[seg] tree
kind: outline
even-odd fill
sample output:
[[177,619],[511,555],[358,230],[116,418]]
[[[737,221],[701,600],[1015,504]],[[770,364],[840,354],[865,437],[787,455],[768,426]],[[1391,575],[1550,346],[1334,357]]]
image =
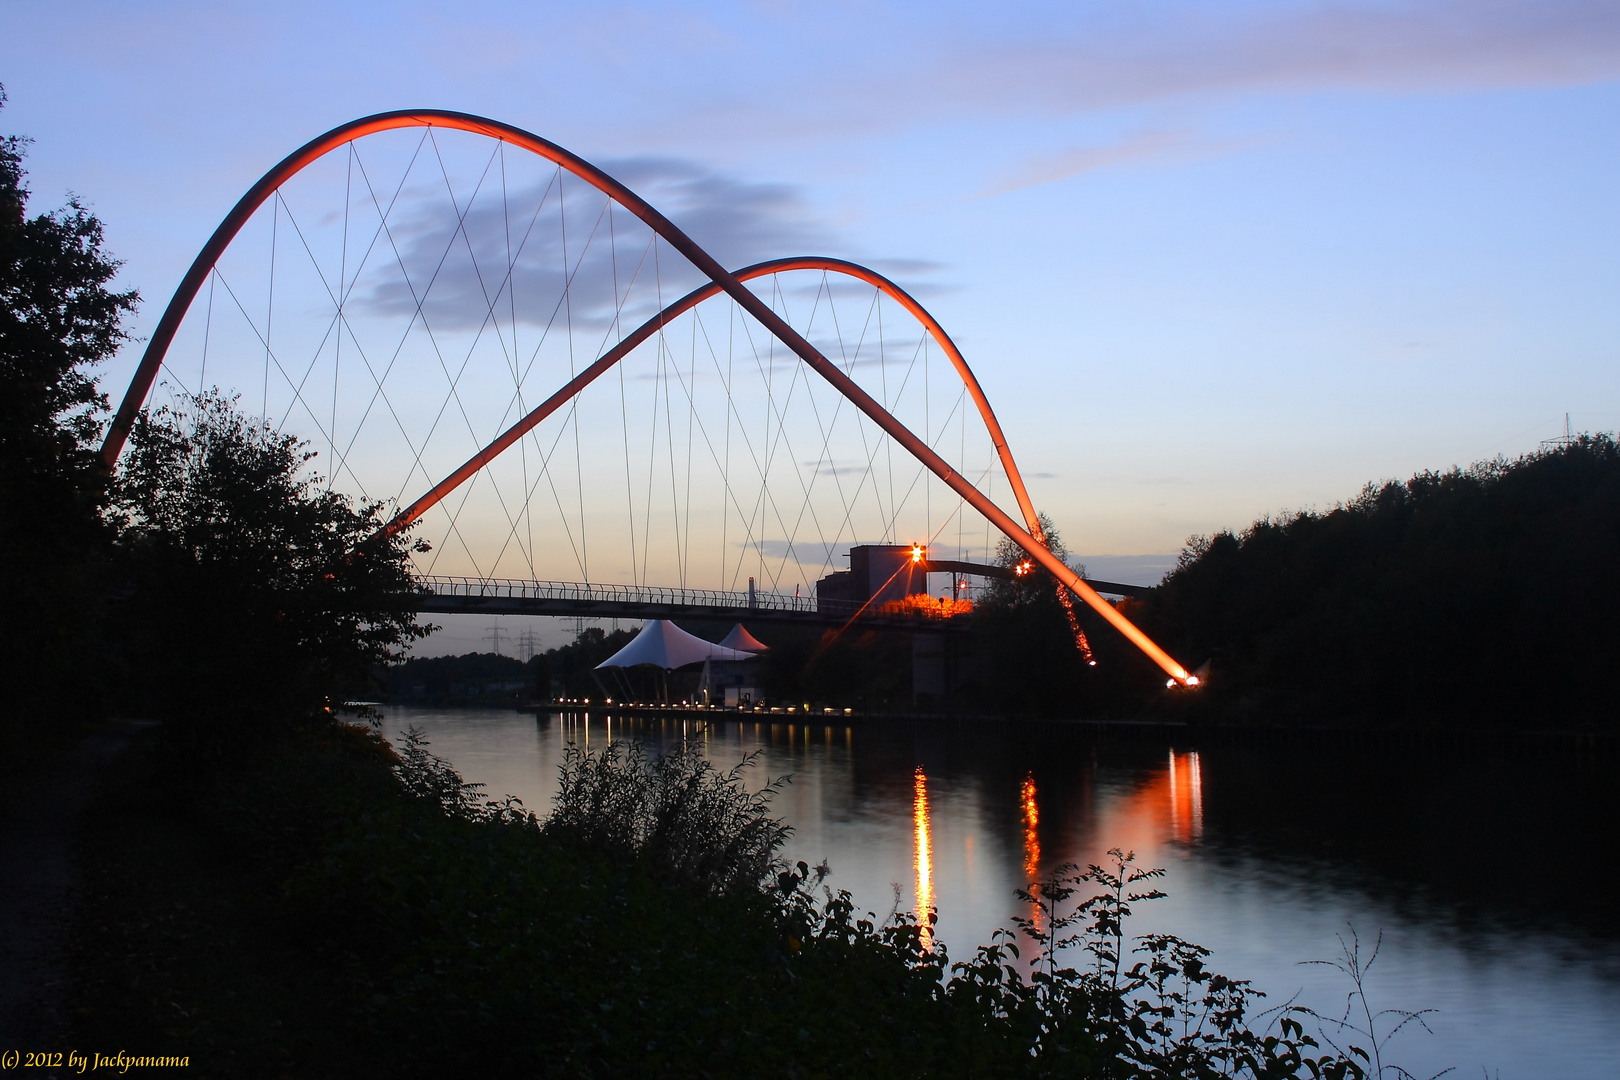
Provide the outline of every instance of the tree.
[[[997,541],[993,564],[1008,570],[1025,569],[1011,578],[987,580],[979,604],[994,607],[1008,607],[1031,604],[1058,606],[1055,578],[1031,558],[1025,550],[1005,535]],[[1039,513],[1037,520],[1048,550],[1067,565],[1069,561],[1069,552],[1054,523],[1045,513]],[[1077,570],[1083,577],[1086,569],[1082,566]]]
[[1259,519],[1244,530],[1191,539],[1177,568],[1144,604],[1143,626],[1183,657],[1213,657],[1212,678],[1200,697],[1207,714],[1275,723],[1302,720],[1410,726],[1617,726],[1612,675],[1620,631],[1613,614],[1620,599],[1620,446],[1612,435],[1596,434],[1510,461],[1502,459],[1365,487],[1357,497],[1330,510]]
[[[1011,578],[989,579],[977,602],[973,626],[973,651],[978,661],[978,694],[981,707],[1047,714],[1082,712],[1085,705],[1078,696],[1089,672],[1084,657],[1077,649],[1076,636],[1059,596],[1057,580],[1011,540],[1003,537],[998,543],[993,563],[1016,573]],[[1068,564],[1068,551],[1052,521],[1043,513],[1038,521],[1049,550]]]
[[385,534],[385,504],[357,502],[329,489],[308,464],[317,456],[300,441],[238,411],[235,401],[212,390],[138,416],[114,489],[112,510],[120,530],[120,546],[136,593],[129,603],[131,624],[139,628],[132,654],[144,707],[178,718],[211,718],[246,710],[271,719],[321,713],[328,705],[369,691],[376,666],[401,659],[401,647],[430,631],[416,621],[410,553],[428,548],[405,533]]
[[106,482],[94,449],[106,403],[93,371],[128,339],[123,319],[136,309],[138,293],[107,288],[121,264],[104,252],[102,223],[74,197],[59,211],[27,217],[29,193],[22,164],[28,140],[10,135],[0,139],[0,516],[0,559],[10,611],[0,638],[0,652],[15,669],[5,681],[3,722],[7,729],[47,708],[54,717],[96,702],[76,671],[88,661],[97,636],[104,584],[100,577],[112,536],[100,518]]

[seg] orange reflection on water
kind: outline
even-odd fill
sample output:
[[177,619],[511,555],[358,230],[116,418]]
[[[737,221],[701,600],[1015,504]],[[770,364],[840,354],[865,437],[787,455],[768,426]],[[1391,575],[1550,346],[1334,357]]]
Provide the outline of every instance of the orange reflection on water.
[[1024,828],[1024,871],[1026,880],[1031,881],[1036,880],[1039,871],[1040,849],[1038,834],[1039,812],[1036,799],[1037,793],[1032,774],[1027,774],[1021,786],[1020,797]]
[[1178,754],[1172,749],[1169,753],[1168,772],[1169,820],[1171,837],[1182,842],[1201,840],[1203,835],[1203,816],[1200,760],[1197,752]]
[[[1039,881],[1040,847],[1038,833],[1039,813],[1036,787],[1032,773],[1028,773],[1020,786],[1020,800],[1024,830],[1024,877],[1026,882]],[[1042,910],[1038,903],[1032,906],[1031,917],[1037,930],[1042,926]]]
[[918,766],[914,773],[915,908],[921,927],[921,940],[925,948],[931,948],[933,936],[927,914],[935,907],[932,865],[932,851],[929,804],[926,784],[927,780],[922,768]]
[[[1106,846],[1134,850],[1145,860],[1167,843],[1199,843],[1204,838],[1204,821],[1201,761],[1199,753],[1170,751],[1157,767],[1142,776],[1129,794],[1100,806],[1092,835],[1108,838]],[[1098,861],[1097,854],[1072,859],[1077,862]]]

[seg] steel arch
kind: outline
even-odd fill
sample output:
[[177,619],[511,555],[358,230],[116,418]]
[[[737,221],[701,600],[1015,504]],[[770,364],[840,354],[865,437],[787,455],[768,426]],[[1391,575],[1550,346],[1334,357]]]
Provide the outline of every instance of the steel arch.
[[[542,403],[526,414],[450,475],[402,511],[389,524],[391,532],[406,527],[431,508],[668,323],[722,291],[720,284],[711,281],[689,292],[647,320]],[[1037,515],[1004,434],[984,392],[954,342],[934,317],[904,289],[874,270],[846,260],[819,256],[803,256],[765,261],[734,271],[739,281],[795,270],[822,270],[853,277],[871,284],[910,311],[945,351],[979,411],[1031,533],[1042,539]]]
[[[573,173],[633,213],[912,455],[1139,648],[1179,684],[1197,685],[1193,676],[1055,556],[1033,532],[1021,526],[893,416],[724,267],[640,196],[595,166],[562,147],[516,126],[472,114],[440,110],[402,110],[372,115],[341,125],[303,145],[272,168],[238,201],[201,250],[163,312],[101,447],[104,464],[111,470],[148,395],[179,325],[218,258],[252,215],[280,185],[326,153],[364,135],[405,128],[440,127],[480,134],[526,149]],[[938,325],[917,306],[913,312],[933,331]],[[1026,493],[1020,500],[1020,509],[1033,517]],[[957,364],[961,355],[951,346],[947,351]],[[981,402],[981,413],[988,413],[988,401]],[[998,453],[1006,442],[998,438]]]

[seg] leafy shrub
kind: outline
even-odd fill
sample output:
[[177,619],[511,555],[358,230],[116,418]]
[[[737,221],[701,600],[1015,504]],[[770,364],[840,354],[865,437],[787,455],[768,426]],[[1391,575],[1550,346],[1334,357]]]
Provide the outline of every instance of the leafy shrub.
[[421,731],[413,727],[404,734],[404,745],[399,751],[399,759],[393,770],[408,797],[434,805],[449,817],[469,821],[512,821],[534,823],[534,815],[523,810],[521,801],[511,795],[495,802],[483,793],[484,784],[466,781],[449,763],[428,751],[428,741]]
[[[1365,1055],[1309,1054],[1319,1048],[1302,1023],[1317,1015],[1290,1003],[1270,1012],[1271,1019],[1258,1033],[1249,1026],[1254,1003],[1264,995],[1248,983],[1211,972],[1204,964],[1209,951],[1171,935],[1144,935],[1132,947],[1124,929],[1134,905],[1166,895],[1139,885],[1162,875],[1164,870],[1136,868],[1133,854],[1114,849],[1111,867],[1065,865],[1018,895],[1039,914],[1015,920],[1020,933],[1002,929],[966,962],[951,964],[939,942],[929,947],[914,914],[898,914],[885,925],[855,918],[848,892],[812,897],[827,871],[800,866],[778,879],[779,920],[808,958],[830,951],[844,955],[875,951],[891,955],[907,970],[910,996],[923,998],[945,1038],[938,1061],[952,1075],[1081,1076],[1144,1080],[1162,1078],[1244,1077],[1253,1080],[1307,1076],[1321,1080],[1366,1080]],[[1084,971],[1062,965],[1062,954],[1075,947],[1090,957]],[[1027,967],[1020,963],[1019,935],[1033,946]],[[1102,886],[1086,899],[1070,903],[1086,886]]]
[[[1292,1006],[1256,1016],[1252,987],[1209,972],[1204,949],[1163,935],[1131,940],[1124,931],[1134,906],[1159,894],[1126,853],[1107,868],[1066,869],[1022,894],[1040,912],[955,964],[932,932],[933,912],[860,913],[848,893],[827,888],[828,868],[775,862],[786,828],[767,814],[773,786],[750,792],[741,767],[719,772],[687,751],[651,760],[637,747],[570,756],[553,816],[542,821],[512,800],[492,800],[410,733],[397,756],[372,730],[332,725],[283,730],[255,773],[229,781],[232,797],[203,812],[199,872],[211,880],[210,918],[177,939],[160,907],[136,902],[122,935],[141,948],[96,962],[106,993],[85,1005],[111,1031],[172,1030],[200,1047],[243,1048],[232,1075],[422,1075],[710,1076],[1239,1077],[1366,1077],[1359,1061],[1317,1052]],[[179,977],[145,963],[115,974],[123,956],[171,956],[185,948]],[[146,851],[113,877],[124,887],[137,885]],[[101,909],[101,920],[118,920],[128,898]],[[175,851],[171,827],[153,837],[163,852]]]
[[769,814],[772,796],[788,781],[782,778],[749,792],[744,777],[759,755],[750,755],[728,771],[718,771],[696,747],[684,746],[650,759],[641,745],[614,743],[598,754],[577,746],[568,747],[559,770],[560,789],[542,831],[546,838],[566,848],[644,862],[686,884],[714,893],[755,889],[778,868],[777,852],[792,830]]

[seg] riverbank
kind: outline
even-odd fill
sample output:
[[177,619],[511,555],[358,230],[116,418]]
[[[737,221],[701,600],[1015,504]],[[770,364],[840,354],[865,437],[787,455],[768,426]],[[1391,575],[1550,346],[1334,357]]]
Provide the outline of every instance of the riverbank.
[[12,1048],[64,1030],[69,1012],[70,970],[67,943],[74,907],[82,891],[82,861],[78,850],[86,816],[105,772],[127,749],[137,733],[150,725],[124,721],[84,735],[75,745],[28,759],[23,768],[14,762],[0,810],[0,866],[6,867],[6,887],[0,891],[0,1045]]
[[[784,850],[791,858],[830,863],[833,887],[850,889],[861,909],[888,910],[898,881],[902,907],[930,896],[940,911],[937,934],[961,960],[1020,911],[1012,890],[1027,882],[1026,867],[1099,861],[1113,845],[1134,848],[1143,864],[1167,867],[1167,900],[1143,906],[1138,932],[1170,932],[1212,948],[1217,969],[1240,974],[1281,1001],[1303,988],[1303,1002],[1337,1012],[1345,991],[1329,969],[1299,965],[1335,954],[1336,937],[1353,925],[1369,945],[1383,931],[1386,943],[1370,983],[1377,1007],[1438,1007],[1433,1037],[1414,1026],[1394,1044],[1400,1063],[1422,1077],[1446,1068],[1511,1076],[1605,1077],[1620,1046],[1609,1024],[1620,1005],[1620,952],[1608,872],[1616,857],[1613,758],[1452,746],[1391,750],[1340,738],[1314,743],[1210,743],[1185,730],[1161,741],[1137,729],[1110,734],[1066,723],[885,723],[822,725],[682,718],[583,717],[479,710],[390,709],[383,730],[423,729],[437,752],[494,793],[519,795],[529,806],[546,807],[557,792],[557,768],[569,746],[638,741],[656,749],[696,743],[721,768],[759,752],[759,776],[793,775],[777,804],[796,832]],[[1525,880],[1549,871],[1557,885],[1537,888]]]
[[1523,729],[1435,727],[1400,728],[1347,724],[1280,725],[1203,723],[1191,720],[1139,719],[1094,719],[1075,717],[1036,717],[1012,713],[916,712],[866,712],[847,708],[814,710],[791,707],[748,709],[687,705],[659,705],[572,701],[556,701],[506,706],[524,712],[577,716],[654,718],[788,726],[835,727],[848,724],[941,725],[1057,725],[1086,730],[1104,738],[1176,743],[1304,747],[1347,745],[1393,751],[1463,749],[1482,752],[1620,758],[1620,732],[1546,728]]
[[[308,723],[229,740],[253,753],[220,755],[221,744],[158,729],[140,734],[87,811],[79,849],[84,891],[67,933],[72,1008],[61,1034],[67,1045],[187,1058],[195,1074],[222,1076],[439,1076],[450,1070],[505,1075],[655,1076],[1028,1075],[1093,1075],[1123,1054],[1149,1062],[1161,1051],[1131,1035],[1116,1012],[1139,1006],[1075,975],[1048,995],[991,954],[953,975],[922,924],[903,916],[887,922],[810,888],[820,876],[802,864],[773,888],[727,886],[726,860],[765,806],[693,755],[665,765],[628,758],[573,759],[574,793],[557,804],[583,831],[541,825],[516,805],[486,800],[419,749],[398,756],[369,729]],[[707,792],[683,804],[669,794]],[[1164,1075],[1158,1065],[1131,1075]]]

